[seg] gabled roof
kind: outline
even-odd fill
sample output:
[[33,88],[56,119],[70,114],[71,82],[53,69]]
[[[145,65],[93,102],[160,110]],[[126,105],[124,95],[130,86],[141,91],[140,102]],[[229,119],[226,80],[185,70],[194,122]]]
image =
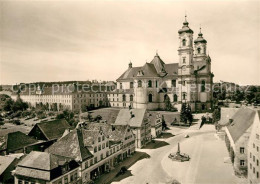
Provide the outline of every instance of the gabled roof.
[[233,115],[240,109],[238,108],[223,108],[222,106],[221,111],[221,118],[219,122],[217,122],[221,125],[225,125],[224,126],[229,124],[229,119],[232,119]]
[[136,77],[140,78],[153,77],[165,77],[175,75],[179,74],[178,73],[178,63],[165,64],[161,59],[159,55],[157,54],[156,54],[153,59],[150,63],[145,63],[144,66],[140,67],[131,67],[126,70],[117,80],[117,81],[126,80],[130,80]]
[[15,132],[8,133],[8,134],[4,136],[3,143],[0,147],[0,151],[6,150],[7,152],[11,152],[17,150],[22,149],[27,146],[35,143],[38,142],[37,140],[19,131]]
[[95,136],[94,133],[90,133],[88,134],[90,138],[91,139],[88,139],[87,134],[87,132],[81,132],[84,130],[80,129],[75,129],[60,139],[52,145],[47,149],[46,148],[46,152],[53,153],[51,154],[59,155],[75,159],[77,161],[82,161],[89,158],[93,156],[90,152],[87,147],[89,145],[89,141],[91,141],[93,140]]
[[149,111],[148,115],[149,113],[149,117],[151,124],[151,126],[154,127],[155,126],[158,119],[161,119],[161,114],[159,112],[153,111]]
[[71,127],[65,119],[59,119],[61,120],[57,120],[42,122],[35,124],[33,128],[29,133],[28,135],[32,135],[33,134],[32,132],[35,127],[39,127],[39,128],[46,138],[48,140],[54,140],[60,138],[63,134],[66,129],[70,129]]
[[0,177],[4,171],[13,163],[16,158],[15,157],[5,156],[0,156]]
[[118,142],[119,141],[123,141],[125,137],[126,132],[129,126],[127,125],[114,126],[112,129],[112,126],[114,125],[103,123],[95,123],[91,122],[93,123],[87,123],[85,127],[87,130],[98,131],[103,131],[105,136],[107,136],[110,141]]
[[121,80],[133,78],[133,77],[137,76],[138,71],[140,71],[142,67],[131,67],[133,68],[129,68],[116,80]]
[[129,125],[131,127],[141,127],[144,119],[147,117],[145,117],[146,113],[146,109],[121,109],[119,113],[115,122],[115,125]]
[[257,111],[247,108],[241,108],[232,116],[233,121],[227,128],[234,142],[235,142],[245,133],[248,128],[250,128],[254,121],[255,116],[256,112]]
[[169,64],[165,64],[164,67],[167,73],[167,76],[172,75],[178,75],[178,68],[179,64],[177,63],[173,63]]
[[165,64],[161,59],[158,54],[157,52],[154,58],[151,62],[151,64],[153,64],[155,68],[157,73],[161,76],[165,76],[166,74],[166,72],[164,66]]
[[107,108],[102,108],[104,109],[99,109],[91,111],[90,112],[93,118],[94,117],[98,115],[100,115],[102,118],[102,120],[107,120],[105,121],[109,124],[113,124],[115,121],[120,110],[121,109]]
[[51,173],[50,171],[62,165],[71,161],[73,159],[62,156],[52,154],[44,152],[32,151],[19,163],[15,171],[15,174],[24,176],[29,177],[50,181],[51,179]]

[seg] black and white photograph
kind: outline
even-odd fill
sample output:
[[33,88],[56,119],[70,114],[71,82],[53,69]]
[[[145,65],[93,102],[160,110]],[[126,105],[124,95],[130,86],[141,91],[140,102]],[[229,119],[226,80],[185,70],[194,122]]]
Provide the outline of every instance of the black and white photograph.
[[260,184],[260,0],[89,0],[0,0],[0,184]]

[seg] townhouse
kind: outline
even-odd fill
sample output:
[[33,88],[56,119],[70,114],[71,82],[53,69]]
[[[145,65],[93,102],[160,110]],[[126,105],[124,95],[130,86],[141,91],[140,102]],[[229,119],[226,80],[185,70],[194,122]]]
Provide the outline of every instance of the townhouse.
[[252,126],[252,129],[248,143],[248,166],[248,183],[252,184],[256,184],[260,183],[260,141],[260,111],[259,109],[255,115],[254,122]]
[[229,153],[230,151],[231,160],[234,166],[234,170],[236,174],[241,175],[247,175],[247,170],[248,170],[247,166],[248,164],[247,160],[248,156],[248,143],[250,134],[252,130],[252,124],[253,124],[256,112],[255,110],[247,108],[241,108],[229,119],[230,123],[229,125],[225,127],[226,136],[225,139]]
[[121,109],[114,124],[113,123],[114,126],[123,125],[129,125],[135,136],[135,147],[137,148],[141,148],[151,141],[151,136],[152,138],[151,131],[151,125],[149,117],[149,114],[146,109]]
[[81,179],[79,173],[79,169],[80,169],[79,165],[75,160],[71,158],[44,152],[33,151],[25,157],[21,162],[19,162],[14,172],[15,184],[59,184],[81,184]]
[[79,171],[79,175],[82,179],[82,183],[87,183],[94,180],[104,173],[108,172],[124,158],[123,154],[127,149],[127,153],[132,154],[134,151],[133,144],[131,145],[131,149],[126,146],[129,142],[133,142],[134,138],[133,134],[130,139],[124,143],[121,141],[130,136],[131,132],[125,129],[127,133],[123,134],[116,130],[111,130],[111,134],[107,135],[103,129],[95,130],[88,130],[83,128],[79,128],[72,131],[65,135],[61,138],[55,143],[46,150],[46,152],[71,158],[75,159],[79,163],[80,167]]

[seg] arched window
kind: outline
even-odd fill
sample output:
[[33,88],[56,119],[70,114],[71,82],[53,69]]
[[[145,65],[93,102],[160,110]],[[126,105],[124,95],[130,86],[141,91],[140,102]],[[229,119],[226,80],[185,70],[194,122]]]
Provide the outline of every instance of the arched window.
[[123,95],[123,101],[126,101],[126,95]]
[[182,45],[185,46],[186,46],[186,39],[183,39],[182,41]]
[[134,84],[133,82],[130,82],[130,88],[133,88]]
[[199,54],[201,53],[201,48],[197,48],[198,55]]
[[177,102],[178,101],[178,97],[177,94],[174,94],[174,102]]
[[148,82],[148,87],[152,87],[152,81],[150,79]]
[[130,95],[130,100],[132,103],[133,99],[133,95]]
[[148,97],[148,101],[151,102],[152,102],[152,97],[153,99],[152,94],[149,94]]
[[122,83],[120,83],[120,89],[124,88],[122,87]]
[[203,81],[205,80],[201,81],[201,92],[205,92],[205,81]]
[[186,93],[181,94],[183,95],[183,99],[181,100],[186,100]]
[[138,87],[142,87],[142,81],[140,79],[138,82]]
[[176,87],[176,80],[172,80],[172,87]]

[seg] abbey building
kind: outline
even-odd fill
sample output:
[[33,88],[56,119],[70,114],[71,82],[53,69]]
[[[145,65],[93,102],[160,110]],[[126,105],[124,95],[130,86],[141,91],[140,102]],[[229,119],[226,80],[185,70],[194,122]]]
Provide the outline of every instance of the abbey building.
[[207,53],[207,42],[203,37],[203,35],[200,30],[197,38],[193,41],[193,30],[189,26],[186,17],[182,27],[178,32],[179,40],[179,46],[178,51],[179,59],[178,63],[165,63],[156,52],[156,54],[150,63],[146,63],[142,66],[134,68],[130,62],[128,68],[117,80],[117,90],[108,94],[108,98],[112,107],[127,107],[131,106],[133,108],[146,108],[150,110],[163,109],[165,106],[165,99],[169,100],[175,106],[180,106],[180,104],[185,102],[190,104],[193,111],[204,111],[212,109],[212,86],[214,74],[211,71],[211,59]]

